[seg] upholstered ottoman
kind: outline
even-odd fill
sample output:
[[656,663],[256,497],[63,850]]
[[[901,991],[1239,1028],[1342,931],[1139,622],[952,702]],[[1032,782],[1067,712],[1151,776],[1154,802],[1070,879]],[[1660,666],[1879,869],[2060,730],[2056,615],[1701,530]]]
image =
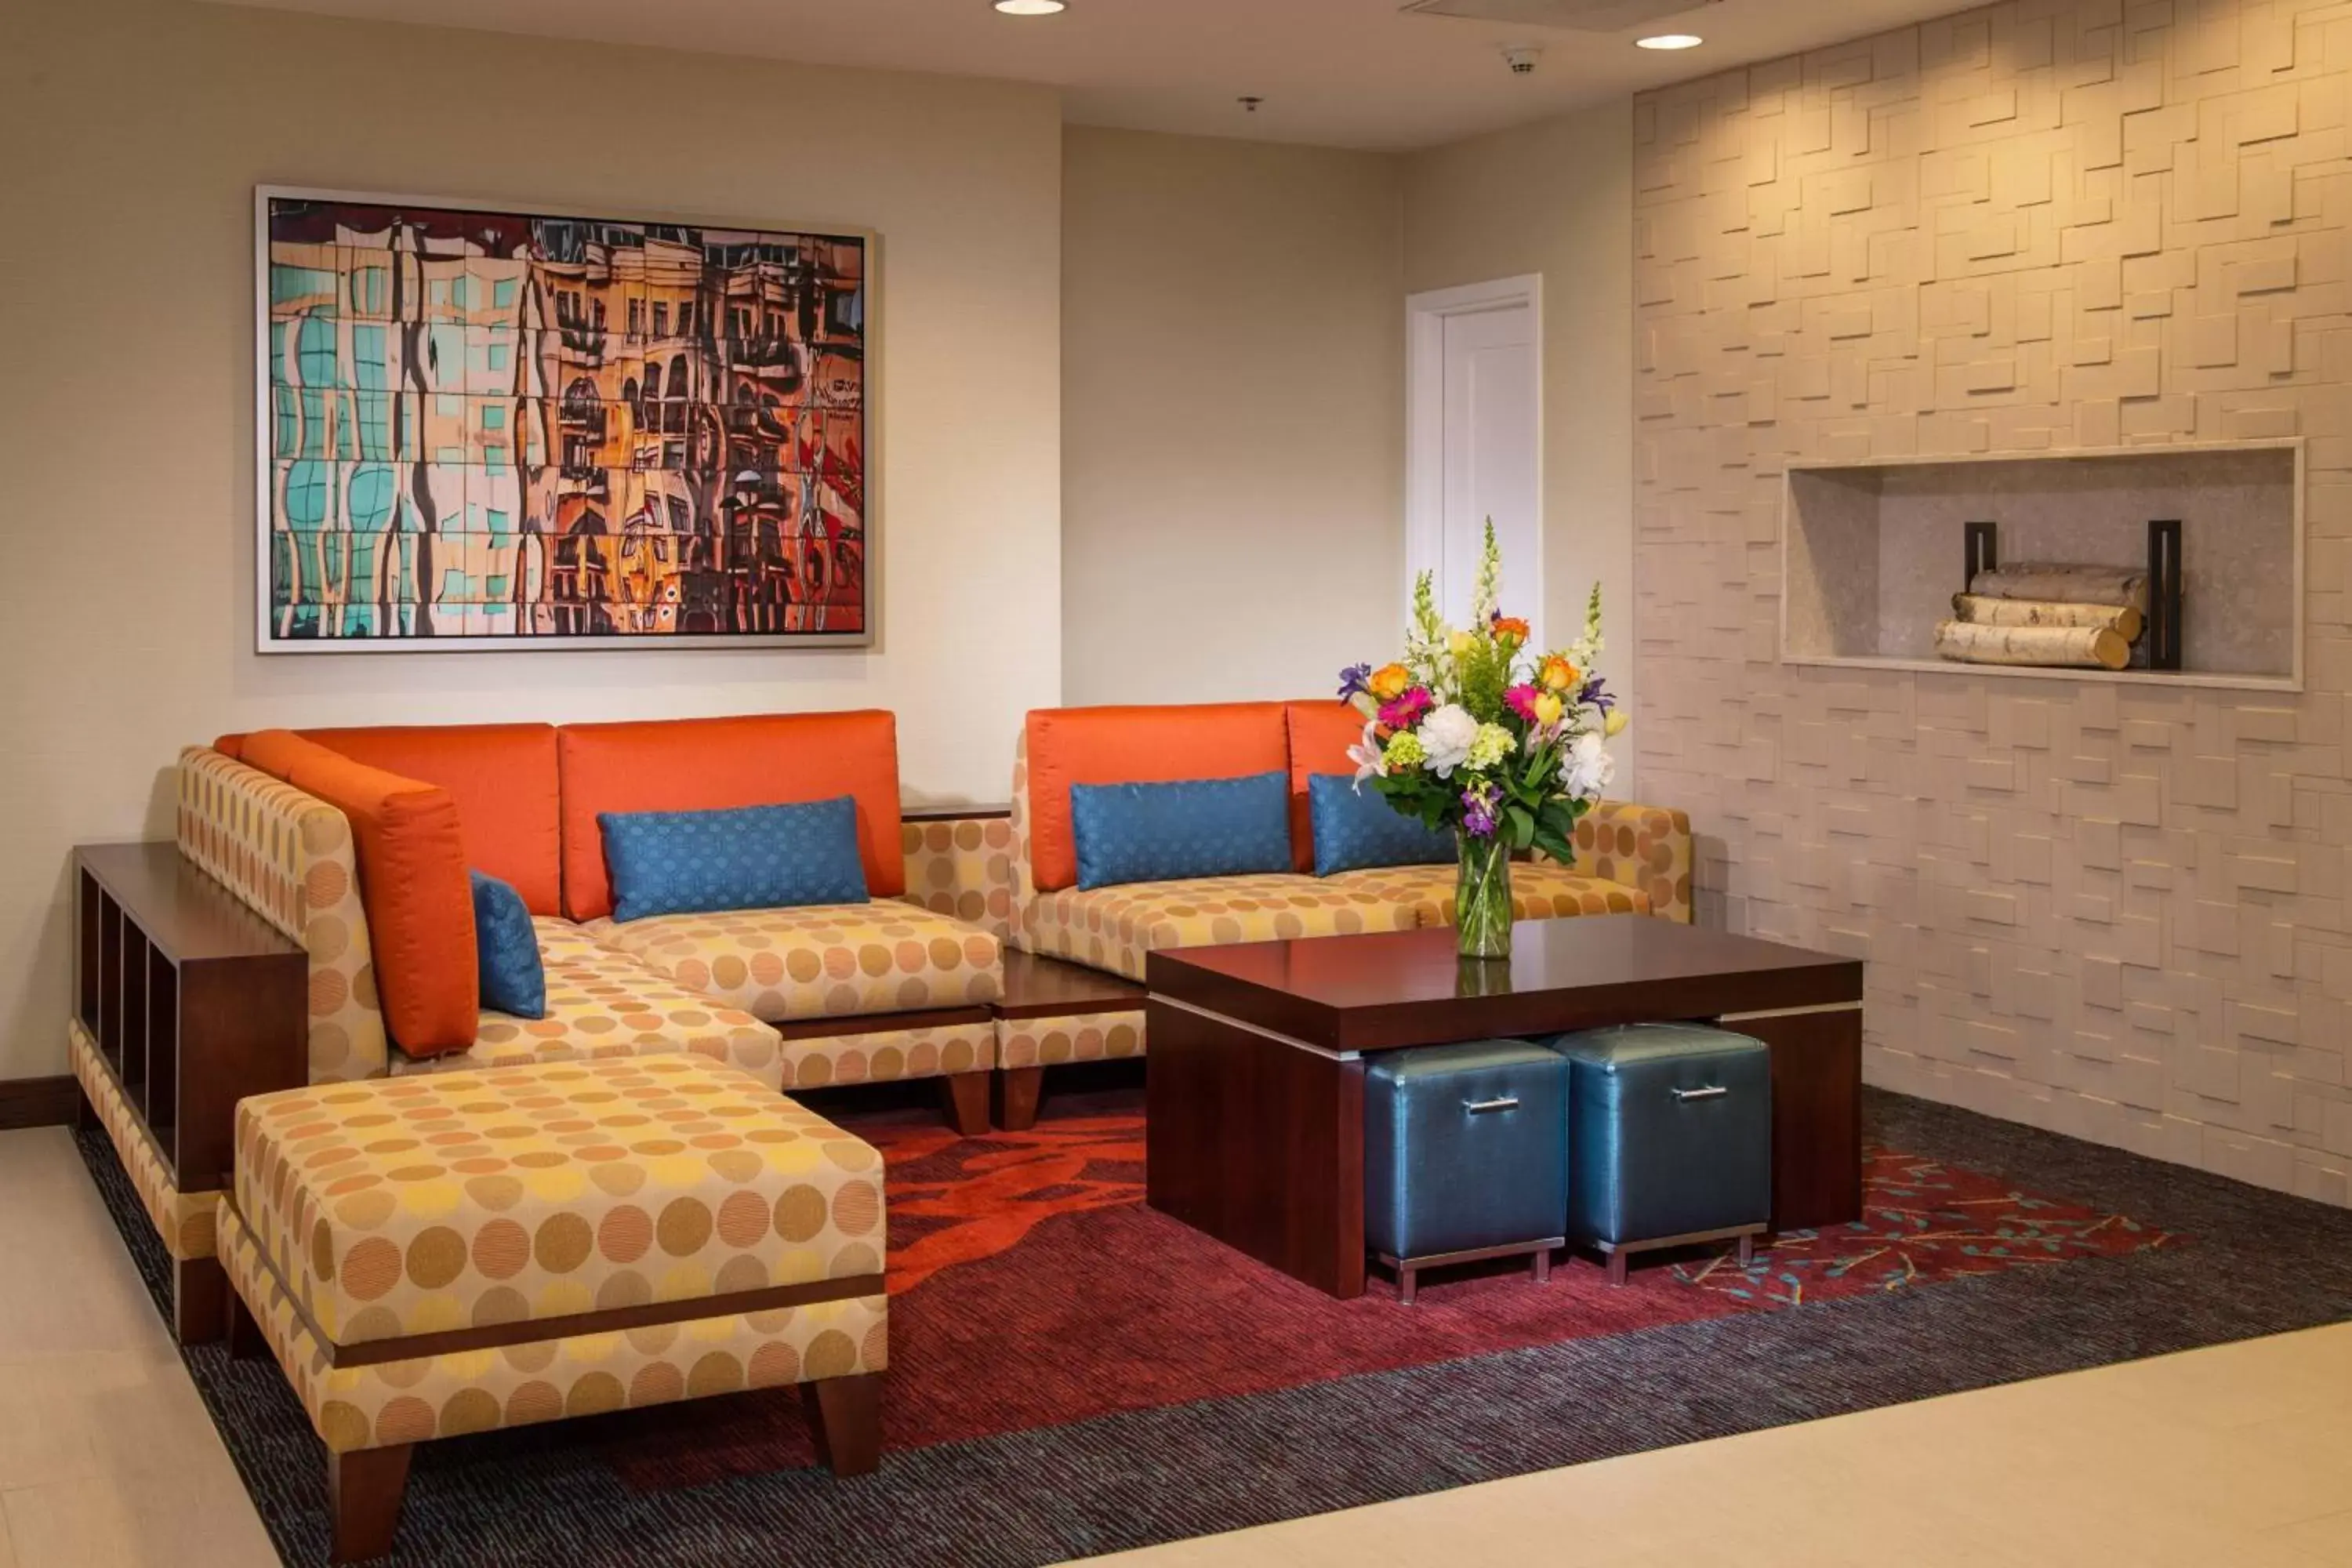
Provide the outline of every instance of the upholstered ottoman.
[[1612,1283],[1624,1284],[1630,1254],[1654,1248],[1736,1239],[1743,1264],[1751,1257],[1754,1237],[1767,1228],[1770,1205],[1770,1078],[1769,1048],[1762,1042],[1721,1029],[1686,1024],[1646,1024],[1565,1035],[1551,1042],[1570,1066],[1569,1236],[1604,1253]]
[[1564,1244],[1560,1222],[1566,1205],[1568,1063],[1553,1051],[1526,1041],[1492,1040],[1394,1051],[1376,1058],[1365,1075],[1366,1247],[1395,1271],[1400,1301],[1411,1304],[1421,1268],[1528,1253],[1535,1279],[1547,1280],[1551,1251]]
[[878,1463],[878,1378],[887,1363],[882,1162],[874,1150],[733,1068],[676,1055],[405,1077],[257,1096],[237,1106],[234,1194],[220,1205],[218,1250],[229,1278],[232,1350],[274,1352],[327,1447],[336,1561],[373,1556],[391,1548],[413,1444],[436,1438],[746,1390],[801,1384],[821,1453],[836,1473],[862,1473]]

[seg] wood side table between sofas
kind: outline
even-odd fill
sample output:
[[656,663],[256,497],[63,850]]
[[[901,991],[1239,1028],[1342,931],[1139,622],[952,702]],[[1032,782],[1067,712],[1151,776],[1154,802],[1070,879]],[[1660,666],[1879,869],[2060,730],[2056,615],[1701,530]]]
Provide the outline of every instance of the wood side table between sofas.
[[1848,1223],[1861,1214],[1860,1082],[1864,966],[1861,961],[1649,919],[1580,919],[1519,922],[1508,963],[1462,962],[1447,928],[1160,952],[1149,957],[1147,1195],[1151,1205],[1342,1300],[1364,1290],[1364,1079],[1367,1057],[1396,1048],[1495,1037],[1535,1037],[1629,1022],[1705,1021],[1755,1037],[1771,1047],[1773,1227],[1780,1231]]

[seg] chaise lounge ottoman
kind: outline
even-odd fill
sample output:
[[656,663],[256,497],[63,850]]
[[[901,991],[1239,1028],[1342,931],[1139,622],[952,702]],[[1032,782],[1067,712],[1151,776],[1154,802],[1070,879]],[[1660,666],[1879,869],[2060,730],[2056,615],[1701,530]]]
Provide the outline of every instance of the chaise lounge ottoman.
[[873,1149],[736,1069],[686,1055],[488,1069],[310,1088],[247,1099],[237,1107],[234,1190],[218,1214],[218,1254],[229,1278],[232,1351],[273,1351],[327,1447],[336,1562],[389,1551],[415,1442],[751,1389],[801,1384],[820,1452],[836,1474],[864,1473],[879,1462],[879,1377],[887,1363],[882,1160]]

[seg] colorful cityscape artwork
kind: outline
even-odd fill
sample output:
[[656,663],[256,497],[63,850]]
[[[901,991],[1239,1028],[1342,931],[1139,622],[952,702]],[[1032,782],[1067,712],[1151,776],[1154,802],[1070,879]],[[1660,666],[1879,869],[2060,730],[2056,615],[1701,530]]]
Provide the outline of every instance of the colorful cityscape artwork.
[[865,237],[550,216],[266,189],[257,194],[261,318],[259,646],[266,651],[614,646],[618,638],[675,646],[868,643],[872,626],[865,353],[868,324],[869,248]]

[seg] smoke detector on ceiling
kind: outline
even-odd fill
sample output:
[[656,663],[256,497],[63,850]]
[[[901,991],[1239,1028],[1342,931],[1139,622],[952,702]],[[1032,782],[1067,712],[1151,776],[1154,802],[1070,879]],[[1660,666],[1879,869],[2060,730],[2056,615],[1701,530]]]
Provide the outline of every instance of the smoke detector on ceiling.
[[1402,8],[1407,12],[1519,26],[1549,27],[1585,32],[1616,32],[1700,9],[1719,0],[1412,0]]
[[1531,75],[1535,70],[1541,53],[1540,47],[1533,45],[1516,44],[1502,47],[1501,55],[1509,70],[1515,75],[1523,76]]

